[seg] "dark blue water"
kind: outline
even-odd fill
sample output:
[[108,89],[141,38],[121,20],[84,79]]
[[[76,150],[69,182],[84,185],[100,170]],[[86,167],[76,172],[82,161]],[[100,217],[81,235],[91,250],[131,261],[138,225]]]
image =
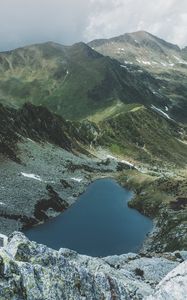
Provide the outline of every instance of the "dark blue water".
[[133,195],[131,191],[121,187],[117,182],[111,179],[100,179],[89,185],[85,193],[80,196],[76,203],[72,205],[69,209],[59,216],[50,220],[46,223],[35,227],[26,231],[26,234],[30,239],[56,249],[63,247],[73,249],[80,253],[95,256],[104,256],[116,254],[120,254],[130,252],[137,252],[141,246],[147,234],[152,228],[152,221],[135,210],[129,208],[127,204]]

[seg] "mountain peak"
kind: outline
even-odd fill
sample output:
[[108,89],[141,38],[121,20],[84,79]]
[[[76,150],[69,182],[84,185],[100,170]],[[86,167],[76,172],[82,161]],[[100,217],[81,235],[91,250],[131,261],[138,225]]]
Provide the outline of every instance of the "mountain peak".
[[[180,47],[172,43],[168,42],[163,39],[156,36],[146,31],[141,30],[139,31],[133,32],[131,33],[127,33],[122,36],[120,36],[113,39],[117,40],[119,38],[124,37],[124,39],[127,43],[128,42],[131,40],[134,44],[134,40],[137,43],[143,44],[149,46],[154,43],[155,43],[161,47],[164,47],[180,51]],[[147,42],[151,41],[150,42],[150,43]]]
[[137,31],[129,33],[129,34],[139,36],[146,36],[147,37],[148,36],[152,36],[152,34],[144,30],[140,30],[138,31]]
[[153,38],[157,38],[157,37],[146,31],[140,30],[142,31],[131,32],[133,33],[127,33],[127,35],[128,35],[139,40],[141,40]]
[[89,43],[90,46],[95,47],[101,46],[107,44],[111,42],[123,43],[128,44],[135,46],[138,46],[139,43],[141,46],[154,47],[159,48],[157,47],[171,49],[176,51],[180,51],[180,47],[176,45],[166,41],[165,40],[154,35],[146,31],[142,30],[134,32],[128,33],[127,33],[108,39],[101,39],[95,40]]

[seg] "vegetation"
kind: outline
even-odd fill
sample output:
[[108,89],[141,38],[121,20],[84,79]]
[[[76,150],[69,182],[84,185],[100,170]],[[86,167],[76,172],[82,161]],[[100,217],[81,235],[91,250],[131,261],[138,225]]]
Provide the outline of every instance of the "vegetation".
[[[152,93],[151,86],[157,87],[157,82],[150,76],[144,81],[139,78],[136,73],[129,73],[126,69],[121,67],[120,63],[108,57],[105,57],[96,52],[84,43],[79,43],[72,46],[64,46],[52,43],[45,43],[47,44],[35,45],[0,54],[0,102],[4,104],[19,107],[26,102],[30,102],[36,105],[43,105],[47,107],[52,111],[68,119],[79,120],[93,115],[99,112],[109,109],[117,103],[141,103],[149,105],[154,102],[159,106],[163,106],[167,104],[167,99],[161,98]],[[107,111],[106,115],[111,113]]]
[[177,46],[160,39],[153,35],[143,31],[137,32],[103,40],[104,39],[92,41],[92,42],[88,44],[101,54],[106,55],[119,61],[129,72],[139,76],[139,82],[143,81],[148,86],[157,97],[167,98],[169,101],[167,107],[170,116],[171,116],[176,120],[185,123],[187,122],[187,104],[186,100],[187,96],[187,48],[181,49]]
[[130,157],[135,160],[142,161],[150,163],[156,161],[158,165],[159,163],[164,164],[164,161],[180,165],[185,165],[187,162],[187,145],[178,139],[183,139],[181,134],[182,128],[172,121],[168,121],[156,113],[142,106],[123,112],[121,108],[122,112],[104,120],[98,123],[102,131],[97,141],[99,145],[102,145],[108,148],[115,154],[123,156]]
[[187,248],[187,242],[186,238],[187,232],[187,206],[181,206],[178,210],[174,210],[171,204],[176,203],[179,197],[186,198],[187,188],[187,181],[186,177],[178,176],[174,173],[172,177],[163,176],[159,173],[155,176],[143,174],[135,170],[131,170],[120,175],[119,180],[122,184],[131,188],[135,191],[135,197],[129,202],[129,206],[138,210],[142,213],[156,220],[157,227],[159,230],[153,234],[150,250],[159,252],[166,251],[182,250]]
[[[187,210],[186,206],[187,184],[186,166],[187,162],[187,151],[186,126],[167,118],[150,108],[152,103],[165,112],[169,103],[170,113],[185,123],[187,110],[185,100],[187,95],[186,80],[180,68],[172,72],[157,70],[156,78],[150,71],[141,70],[136,66],[121,66],[119,62],[108,57],[104,57],[86,45],[82,43],[69,47],[51,43],[27,47],[0,54],[0,108],[0,153],[20,163],[19,158],[17,144],[23,136],[39,142],[48,142],[64,148],[68,151],[89,154],[89,151],[98,152],[98,147],[118,157],[129,161],[145,168],[144,174],[134,169],[120,173],[119,181],[135,191],[135,197],[129,202],[129,206],[137,209],[149,217],[156,218],[159,231],[153,237],[152,250],[161,251],[167,251],[187,248],[186,240],[187,228]],[[143,276],[141,270],[135,270],[138,276]],[[104,162],[109,163],[110,159]],[[62,116],[69,120],[65,120]]]

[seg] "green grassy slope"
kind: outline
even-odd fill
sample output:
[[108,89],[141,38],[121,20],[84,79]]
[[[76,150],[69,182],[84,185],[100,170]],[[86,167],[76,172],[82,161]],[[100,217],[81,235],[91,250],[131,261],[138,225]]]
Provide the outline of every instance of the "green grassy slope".
[[102,127],[102,133],[99,138],[98,143],[110,149],[114,153],[125,156],[131,157],[139,161],[150,162],[155,160],[159,163],[163,164],[164,162],[176,164],[183,166],[187,163],[187,144],[181,140],[186,138],[185,130],[179,126],[174,122],[167,120],[153,111],[142,106],[129,110],[131,111],[122,112],[112,117],[110,117],[98,123],[101,129]]
[[144,79],[136,72],[129,73],[128,70],[120,66],[120,63],[108,57],[104,57],[83,43],[79,43],[72,46],[64,46],[52,43],[45,43],[45,44],[29,46],[0,54],[0,102],[17,107],[28,101],[36,105],[44,105],[54,112],[59,114],[69,119],[81,119],[93,114],[99,110],[104,109],[120,100],[125,103],[132,103],[136,102],[150,105],[152,103],[162,107],[167,104],[168,99],[154,94],[151,89],[158,89],[157,81],[150,76],[144,75]]

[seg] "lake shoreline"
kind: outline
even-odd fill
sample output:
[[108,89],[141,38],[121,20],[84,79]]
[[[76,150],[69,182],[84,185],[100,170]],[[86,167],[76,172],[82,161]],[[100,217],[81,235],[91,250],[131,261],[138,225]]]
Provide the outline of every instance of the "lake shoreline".
[[[83,194],[78,198],[76,202],[63,213],[56,218],[50,220],[44,224],[24,232],[31,239],[35,236],[37,242],[42,243],[57,250],[62,247],[72,249],[80,253],[95,256],[100,256],[117,255],[130,252],[138,252],[141,248],[147,233],[152,229],[152,221],[135,210],[128,207],[128,202],[133,196],[132,192],[120,186],[118,182],[113,178],[106,177],[103,179],[98,179],[91,183]],[[60,239],[66,241],[65,244],[59,244]],[[84,253],[84,246],[89,251]],[[48,233],[52,231],[52,235],[50,238]],[[98,250],[103,247],[108,250]],[[45,240],[44,238],[47,229],[47,234]],[[77,242],[75,241],[80,234],[80,236]],[[61,239],[58,235],[57,232],[59,232]],[[54,235],[56,235],[56,240],[54,239]]]

